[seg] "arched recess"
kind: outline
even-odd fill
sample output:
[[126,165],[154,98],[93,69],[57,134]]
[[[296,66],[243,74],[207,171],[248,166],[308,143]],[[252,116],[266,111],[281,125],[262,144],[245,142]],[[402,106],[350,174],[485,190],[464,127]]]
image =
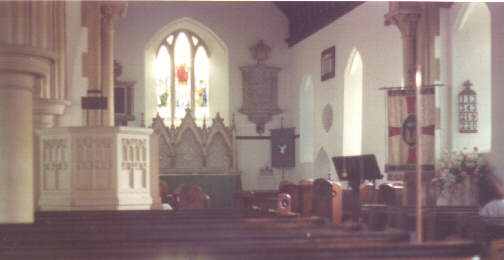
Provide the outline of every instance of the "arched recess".
[[327,178],[330,174],[330,169],[331,165],[330,164],[330,160],[328,155],[323,147],[321,147],[317,154],[317,156],[315,160],[313,176],[314,179],[321,178]]
[[[491,14],[486,4],[481,2],[475,2],[473,3],[456,3],[453,8],[454,16],[453,26],[451,30],[452,54],[451,68],[452,72],[451,84],[452,92],[451,98],[452,138],[452,148],[474,147],[478,147],[480,151],[490,151],[491,145],[491,129],[492,125],[491,114]],[[473,84],[472,89],[477,93],[478,127],[478,133],[459,133],[459,122],[458,95],[464,88],[463,83],[468,80]]]
[[363,102],[363,65],[361,56],[358,50],[354,48],[351,52],[345,71],[344,83],[343,132],[343,155],[357,155],[362,153],[362,118],[363,108],[362,110]]
[[199,36],[206,44],[211,55],[209,61],[210,72],[209,85],[211,86],[209,94],[209,98],[212,102],[210,109],[210,117],[214,117],[217,112],[229,123],[230,114],[229,109],[230,104],[229,74],[228,65],[229,61],[228,54],[228,47],[220,37],[209,28],[192,18],[184,17],[168,24],[155,33],[148,42],[145,49],[145,124],[149,126],[152,122],[152,118],[156,116],[156,99],[155,86],[156,82],[155,73],[155,64],[157,52],[160,45],[170,33],[179,30],[188,30]]
[[314,152],[314,137],[315,133],[314,120],[314,90],[313,83],[311,75],[309,75],[304,78],[302,85],[300,87],[300,108],[299,106],[300,120],[299,124],[300,132],[300,163],[309,163],[313,162]]

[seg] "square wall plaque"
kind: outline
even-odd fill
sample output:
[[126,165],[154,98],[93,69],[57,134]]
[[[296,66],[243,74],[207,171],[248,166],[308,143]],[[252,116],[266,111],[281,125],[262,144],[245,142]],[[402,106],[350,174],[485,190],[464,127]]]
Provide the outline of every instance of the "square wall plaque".
[[335,77],[335,46],[333,46],[321,52],[321,81],[324,81]]

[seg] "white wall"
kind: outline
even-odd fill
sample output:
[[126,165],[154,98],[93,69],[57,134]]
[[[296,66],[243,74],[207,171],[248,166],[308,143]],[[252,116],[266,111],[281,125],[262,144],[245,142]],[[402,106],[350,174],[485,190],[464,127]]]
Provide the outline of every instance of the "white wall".
[[[281,67],[279,86],[279,105],[284,111],[284,126],[295,126],[298,133],[300,126],[300,104],[302,85],[306,78],[311,77],[313,82],[315,101],[314,115],[312,119],[315,129],[313,134],[314,144],[311,158],[316,158],[322,146],[329,157],[343,154],[343,103],[344,69],[353,48],[359,49],[363,62],[363,153],[375,153],[382,171],[386,160],[386,121],[385,94],[379,88],[386,86],[399,85],[402,77],[402,47],[401,36],[396,26],[384,26],[384,16],[388,11],[388,2],[367,2],[352,11],[291,48],[287,48],[284,39],[288,37],[287,20],[275,6],[267,2],[243,3],[153,3],[131,2],[127,18],[119,21],[116,32],[116,57],[123,65],[123,79],[137,81],[136,109],[143,107],[144,67],[144,51],[147,41],[163,26],[183,17],[194,19],[210,29],[224,41],[228,48],[229,58],[230,113],[235,113],[238,126],[238,135],[255,135],[255,127],[238,111],[242,103],[241,76],[238,67],[253,64],[248,48],[261,38],[272,47],[272,56],[267,64]],[[473,74],[475,86],[492,85],[491,102],[479,107],[482,121],[487,115],[492,121],[491,131],[488,126],[480,135],[491,136],[491,157],[499,175],[504,177],[504,161],[501,157],[504,152],[504,123],[502,102],[504,81],[504,14],[504,3],[488,3],[492,15],[491,44],[491,77],[487,75],[487,81],[474,73],[480,68],[450,65],[461,63],[470,56],[474,58],[476,54],[456,52],[457,48],[474,48],[479,40],[466,40],[463,35],[485,33],[474,29],[478,26],[467,27],[468,32],[457,36],[453,35],[456,13],[462,3],[455,3],[451,9],[441,9],[441,35],[437,40],[437,50],[441,63],[441,82],[446,84],[441,99],[441,133],[436,145],[446,147],[472,145],[462,143],[464,138],[457,137],[458,130],[454,97],[458,92],[462,78]],[[280,170],[275,170],[275,177],[258,177],[259,168],[270,164],[269,141],[240,141],[238,143],[239,162],[242,173],[243,186],[247,189],[264,188],[274,188],[280,180]],[[336,45],[336,78],[320,82],[320,54],[324,49]],[[301,141],[297,139],[297,169],[286,171],[286,179],[296,180],[313,177],[314,163],[300,163]],[[327,133],[323,130],[321,112],[326,104],[333,105],[334,119],[333,128]],[[272,123],[267,124],[267,128],[280,127],[280,116],[275,116]],[[481,105],[489,92],[477,90]],[[462,38],[459,45],[453,43],[457,37]],[[331,164],[330,170],[334,175],[334,169]]]
[[[384,169],[386,146],[386,127],[385,93],[378,88],[400,84],[402,76],[402,52],[401,35],[396,26],[384,26],[384,16],[388,11],[388,2],[366,2],[341,18],[291,48],[291,56],[290,60],[292,80],[290,85],[297,86],[308,75],[312,75],[315,89],[315,151],[319,151],[323,146],[329,157],[342,155],[343,127],[343,95],[345,68],[351,52],[355,48],[359,50],[363,63],[363,106],[362,152],[376,154],[380,168]],[[336,46],[336,74],[335,78],[322,82],[320,80],[320,55],[323,50],[334,45]],[[329,133],[325,133],[322,124],[322,115],[323,107],[330,102],[334,109],[334,123]],[[306,172],[299,166],[295,175],[296,179],[311,177],[312,173]],[[298,113],[299,102],[292,102],[291,112]],[[330,170],[334,174],[334,168],[331,164]],[[294,89],[296,91],[298,96],[298,89]]]
[[[130,2],[126,17],[117,22],[115,34],[115,57],[123,66],[123,73],[120,79],[136,81],[135,90],[135,117],[139,118],[140,109],[144,107],[145,67],[145,49],[150,39],[165,26],[184,17],[197,21],[219,36],[228,48],[229,60],[229,106],[230,114],[235,114],[238,136],[255,135],[255,125],[248,121],[245,115],[238,112],[242,104],[242,82],[240,66],[251,65],[255,63],[250,54],[249,47],[262,40],[271,47],[270,59],[265,64],[282,68],[279,80],[279,107],[287,110],[282,115],[274,117],[273,122],[267,123],[265,134],[269,135],[268,129],[280,127],[280,117],[284,116],[284,127],[293,126],[292,112],[288,111],[291,95],[291,89],[287,67],[288,61],[288,50],[285,40],[288,36],[288,25],[286,17],[270,2],[143,2]],[[243,188],[248,189],[266,188],[275,187],[279,181],[279,170],[275,171],[275,178],[264,182],[259,175],[259,169],[270,164],[270,143],[266,140],[238,140],[238,161],[239,167],[242,171],[242,180]],[[137,121],[131,125],[138,125]],[[287,177],[290,171],[286,171]]]
[[[491,141],[491,59],[491,51],[490,47],[491,41],[490,14],[488,9],[485,3],[456,3],[450,8],[451,56],[451,77],[449,86],[451,89],[451,98],[452,148],[474,147],[478,147],[480,151],[486,152],[490,151]],[[477,93],[478,111],[478,133],[459,133],[458,116],[458,94],[464,89],[463,84],[466,80],[470,80],[473,84],[472,89]]]

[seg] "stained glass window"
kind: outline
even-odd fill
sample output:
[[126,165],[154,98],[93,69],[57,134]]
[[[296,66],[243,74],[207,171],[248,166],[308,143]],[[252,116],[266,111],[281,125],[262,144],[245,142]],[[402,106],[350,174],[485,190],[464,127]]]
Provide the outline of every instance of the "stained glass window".
[[210,76],[209,63],[209,55],[207,47],[202,40],[198,36],[191,32],[186,30],[179,30],[167,36],[159,48],[156,59],[155,69],[157,82],[156,86],[157,112],[164,118],[181,118],[185,116],[185,112],[188,107],[198,119],[209,115],[209,80]]

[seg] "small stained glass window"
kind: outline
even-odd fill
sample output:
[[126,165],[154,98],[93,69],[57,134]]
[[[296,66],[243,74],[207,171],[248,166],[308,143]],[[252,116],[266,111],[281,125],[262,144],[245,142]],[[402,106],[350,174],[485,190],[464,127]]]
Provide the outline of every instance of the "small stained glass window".
[[162,118],[181,118],[185,116],[186,109],[190,108],[196,118],[202,118],[209,115],[209,84],[210,74],[208,49],[204,43],[198,36],[191,32],[186,30],[181,30],[168,35],[158,49],[155,66],[156,80],[156,85],[157,111]]

